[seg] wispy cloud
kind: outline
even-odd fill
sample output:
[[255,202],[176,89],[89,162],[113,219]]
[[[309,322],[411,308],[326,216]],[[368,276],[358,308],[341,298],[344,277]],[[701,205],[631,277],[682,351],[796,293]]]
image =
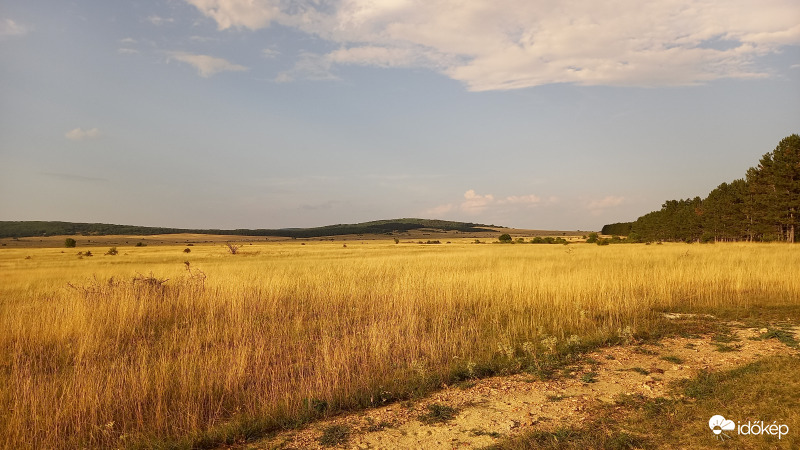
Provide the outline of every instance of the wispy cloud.
[[491,194],[479,194],[471,189],[464,192],[463,199],[459,202],[449,203],[441,205],[429,209],[425,212],[437,217],[452,212],[459,212],[471,215],[477,215],[485,212],[491,209],[496,210],[516,209],[526,207],[533,207],[543,205],[550,205],[558,202],[558,198],[552,197],[544,199],[534,194],[522,195],[515,195],[497,198]]
[[281,73],[275,78],[275,82],[289,82],[298,79],[305,79],[318,81],[321,80],[338,80],[339,78],[331,72],[331,61],[325,55],[309,52],[301,52],[292,69]]
[[[218,29],[261,29],[276,23],[314,35],[337,45],[337,49],[318,57],[330,64],[366,65],[384,67],[424,67],[460,81],[473,91],[512,89],[555,83],[572,83],[580,85],[651,86],[691,85],[722,78],[757,78],[769,75],[754,62],[760,57],[781,51],[782,46],[800,44],[800,26],[796,21],[800,10],[795,0],[709,2],[702,0],[622,0],[610,3],[591,0],[510,0],[501,4],[490,0],[475,0],[459,3],[456,8],[449,0],[432,0],[424,2],[398,1],[344,0],[330,4],[310,0],[290,3],[277,0],[185,0],[217,24]],[[303,74],[297,71],[282,77],[284,81]]]
[[175,22],[173,18],[165,18],[155,15],[151,15],[146,18],[147,21],[154,25],[159,26],[170,23],[171,23]]
[[190,4],[194,6],[205,15],[216,21],[219,30],[224,30],[232,27],[239,28],[259,29],[268,26],[270,22],[282,14],[278,1],[264,0],[185,0]]
[[100,132],[98,128],[93,128],[85,130],[81,128],[76,128],[69,131],[64,135],[67,139],[75,141],[80,141],[98,138],[100,136]]
[[268,59],[271,59],[276,57],[280,55],[282,53],[281,52],[274,48],[266,48],[262,50],[262,56]]
[[8,18],[0,20],[0,38],[6,37],[23,36],[29,32],[29,28],[26,26],[18,23],[11,19]]
[[116,51],[120,54],[139,54],[140,52],[139,50],[130,48],[120,48]]
[[170,52],[169,56],[174,59],[191,65],[197,69],[200,76],[207,78],[220,72],[229,71],[245,71],[249,69],[244,66],[232,63],[224,59],[200,54],[195,54],[183,52]]
[[586,207],[592,215],[599,215],[609,208],[613,208],[621,205],[625,202],[625,198],[621,196],[605,196],[604,198],[591,200],[586,203]]

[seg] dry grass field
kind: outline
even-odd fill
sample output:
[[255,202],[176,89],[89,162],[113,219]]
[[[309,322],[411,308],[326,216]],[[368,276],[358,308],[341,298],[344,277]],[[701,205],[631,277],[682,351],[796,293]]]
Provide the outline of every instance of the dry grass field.
[[119,254],[106,256],[104,247],[91,247],[93,256],[77,256],[88,248],[0,248],[0,446],[8,448],[209,447],[295,425],[344,410],[370,407],[427,393],[439,386],[466,378],[546,369],[556,350],[587,348],[660,333],[660,311],[726,311],[731,316],[760,309],[793,308],[800,304],[800,253],[796,247],[774,244],[492,245],[454,239],[452,244],[422,245],[390,241],[306,242],[285,241],[247,244],[234,256],[219,244],[144,246],[118,246]]

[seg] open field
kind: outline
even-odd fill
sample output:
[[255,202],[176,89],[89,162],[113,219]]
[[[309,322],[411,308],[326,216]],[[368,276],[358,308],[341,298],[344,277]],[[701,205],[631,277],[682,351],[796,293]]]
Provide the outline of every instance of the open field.
[[92,257],[76,255],[88,248],[1,248],[0,257],[0,445],[10,448],[58,448],[177,445],[201,447],[255,437],[347,410],[376,406],[424,395],[446,384],[490,375],[525,372],[545,377],[561,355],[664,334],[662,311],[715,312],[730,318],[750,318],[764,311],[796,319],[800,298],[800,254],[794,246],[776,244],[658,245],[478,245],[455,237],[450,245],[421,245],[391,241],[310,241],[253,242],[232,256],[220,243],[136,247],[118,245],[118,255],[104,255],[105,247],[91,247]]
[[[500,233],[508,233],[515,239],[521,237],[525,238],[553,236],[576,242],[584,239],[589,232],[583,231],[538,230],[505,228],[497,228],[493,231],[471,232],[423,228],[406,231],[395,231],[388,234],[363,234],[341,235],[333,237],[294,238],[279,236],[251,236],[233,235],[191,234],[131,235],[108,235],[68,236],[75,239],[80,247],[133,246],[140,242],[147,245],[221,244],[227,242],[234,242],[247,244],[254,243],[293,241],[300,243],[305,242],[371,241],[397,238],[403,241],[434,240],[444,241],[449,240],[476,239],[492,242]],[[0,246],[8,248],[37,248],[62,247],[66,236],[42,236],[40,237],[0,238]]]

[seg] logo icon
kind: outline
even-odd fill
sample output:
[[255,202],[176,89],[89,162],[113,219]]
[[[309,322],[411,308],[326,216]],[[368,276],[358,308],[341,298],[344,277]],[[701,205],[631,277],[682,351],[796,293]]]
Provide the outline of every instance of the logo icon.
[[732,438],[723,431],[732,431],[737,427],[732,420],[727,420],[721,415],[715,415],[710,418],[708,423],[709,427],[714,434],[718,439],[729,439]]

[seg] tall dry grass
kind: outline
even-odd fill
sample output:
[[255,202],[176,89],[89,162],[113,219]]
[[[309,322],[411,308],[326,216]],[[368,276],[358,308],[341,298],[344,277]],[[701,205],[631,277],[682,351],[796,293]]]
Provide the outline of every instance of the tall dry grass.
[[[653,311],[671,309],[743,308],[800,303],[800,254],[794,246],[761,244],[572,246],[459,244],[432,246],[381,244],[294,244],[247,245],[238,256],[228,254],[220,247],[194,247],[188,256],[180,247],[122,248],[120,255],[77,259],[73,251],[63,253],[58,249],[0,251],[0,445],[7,448],[55,448],[110,447],[164,443],[202,445],[236,424],[238,436],[281,426],[339,409],[377,404],[399,398],[500,360],[534,359],[554,342],[613,340],[622,330],[645,331],[652,325]],[[162,286],[130,281],[138,273],[170,278]],[[203,284],[184,269],[186,260],[209,276]]]

